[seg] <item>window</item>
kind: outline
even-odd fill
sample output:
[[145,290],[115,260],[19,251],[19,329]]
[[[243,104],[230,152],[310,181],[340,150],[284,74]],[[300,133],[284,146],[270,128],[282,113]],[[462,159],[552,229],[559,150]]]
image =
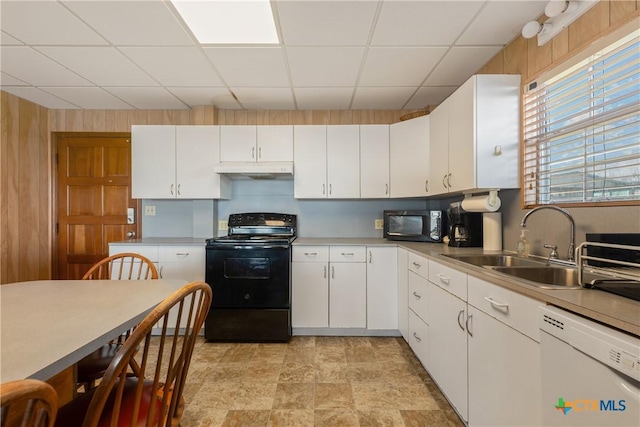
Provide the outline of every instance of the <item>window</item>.
[[556,76],[530,84],[524,96],[523,194],[525,206],[551,204],[627,204],[631,201],[640,201],[640,30],[630,35]]

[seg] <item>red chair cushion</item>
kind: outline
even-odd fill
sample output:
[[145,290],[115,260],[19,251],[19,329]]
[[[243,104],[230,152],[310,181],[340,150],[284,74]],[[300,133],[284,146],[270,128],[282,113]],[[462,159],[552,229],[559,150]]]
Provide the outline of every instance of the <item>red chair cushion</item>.
[[103,346],[78,362],[77,367],[77,379],[79,383],[82,383],[101,378],[119,349],[122,345],[115,343],[111,343]]

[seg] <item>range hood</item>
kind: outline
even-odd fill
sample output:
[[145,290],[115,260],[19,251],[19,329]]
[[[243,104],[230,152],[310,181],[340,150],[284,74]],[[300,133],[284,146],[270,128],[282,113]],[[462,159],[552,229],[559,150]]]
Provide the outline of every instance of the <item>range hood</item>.
[[222,162],[214,165],[213,172],[226,175],[233,179],[293,179],[293,162]]

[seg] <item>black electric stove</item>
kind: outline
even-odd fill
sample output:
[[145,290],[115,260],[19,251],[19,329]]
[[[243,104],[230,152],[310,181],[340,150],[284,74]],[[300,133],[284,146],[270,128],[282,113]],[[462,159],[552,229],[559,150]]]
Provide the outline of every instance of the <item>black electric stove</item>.
[[291,214],[269,213],[244,213],[230,215],[228,222],[228,235],[209,239],[206,244],[206,265],[205,280],[212,288],[214,297],[210,311],[205,323],[205,339],[209,341],[224,342],[287,342],[291,336],[291,276],[290,272],[291,244],[296,236],[296,216]]

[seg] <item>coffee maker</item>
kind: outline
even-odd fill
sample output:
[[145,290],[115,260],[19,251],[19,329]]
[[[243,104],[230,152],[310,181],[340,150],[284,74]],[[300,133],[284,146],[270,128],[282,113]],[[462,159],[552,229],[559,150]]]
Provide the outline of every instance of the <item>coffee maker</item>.
[[460,202],[451,203],[447,211],[450,225],[448,234],[449,240],[448,246],[455,247],[483,247],[483,224],[482,213],[472,212],[468,212],[463,209]]

